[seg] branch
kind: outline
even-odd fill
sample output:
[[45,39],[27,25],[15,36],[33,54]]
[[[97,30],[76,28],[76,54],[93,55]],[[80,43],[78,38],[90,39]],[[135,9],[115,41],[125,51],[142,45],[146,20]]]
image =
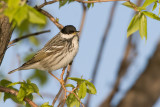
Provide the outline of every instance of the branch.
[[73,0],[75,1],[83,3],[95,3],[104,2],[117,1],[131,1],[129,0],[99,0],[95,1],[97,0],[93,1],[87,1],[77,0]]
[[[117,1],[131,1],[129,0],[99,0],[95,1],[97,0],[89,1],[77,0],[73,0],[81,3],[95,3],[104,2]],[[46,1],[42,4],[36,7],[40,9],[47,5],[52,4],[59,1],[60,0],[54,0],[50,1],[46,2]]]
[[25,35],[21,37],[15,39],[10,42],[9,42],[8,46],[19,41],[23,39],[25,39],[32,36],[36,36],[47,32],[50,32],[50,30],[44,30],[46,31],[42,31],[30,34]]
[[63,28],[63,25],[62,25],[50,14],[46,11],[42,9],[40,9],[36,7],[35,7],[37,10],[49,18],[60,30]]
[[84,24],[84,23],[86,16],[87,8],[84,3],[82,3],[83,11],[82,19],[81,19],[80,32],[79,37],[81,35]]
[[153,106],[157,101],[159,99],[160,93],[160,84],[159,86],[160,80],[160,65],[159,67],[160,61],[160,42],[159,42],[156,47],[156,49],[154,53],[150,59],[149,58],[148,63],[144,71],[136,81],[135,83],[122,99],[118,105],[115,107],[153,107]]
[[[67,80],[68,76],[69,77],[71,69],[72,64],[71,62],[68,66],[66,77],[65,76],[64,83],[65,83],[64,86],[66,84]],[[63,89],[62,85],[59,91],[54,99],[52,103],[52,106],[54,107],[55,104],[61,93]]]
[[1,18],[0,16],[0,49],[1,47],[0,52],[0,65],[1,65],[3,58],[7,48],[8,44],[10,40],[13,29],[11,29],[11,23],[10,25],[9,20],[6,16],[2,16]]
[[[13,89],[8,88],[1,86],[0,87],[0,92],[10,93],[11,94],[17,96],[18,95],[18,91],[17,91]],[[38,107],[38,105],[37,105],[32,101],[28,98],[26,96],[23,100],[33,107]]]
[[[101,59],[103,52],[106,41],[110,28],[112,24],[113,17],[117,3],[118,2],[114,2],[114,5],[113,3],[112,8],[110,12],[109,19],[107,23],[108,23],[105,31],[103,36],[102,41],[100,45],[99,51],[97,52],[99,52],[97,56],[93,71],[92,76],[92,80],[93,84],[94,84],[97,73],[99,66],[99,65],[101,61]],[[86,107],[88,107],[90,100],[90,95],[88,95],[87,100]]]
[[[131,36],[128,41],[126,49],[124,54],[123,61],[122,59],[121,64],[118,72],[116,81],[111,92],[110,93],[110,94],[100,106],[101,107],[105,107],[107,104],[107,106],[111,106],[111,102],[116,93],[119,91],[119,87],[121,78],[122,78],[127,71],[127,70],[130,65],[132,60],[130,60],[128,59],[131,51],[133,50],[134,53],[135,51],[135,45],[133,45],[131,41],[132,41],[132,36]],[[140,6],[143,0],[137,0],[137,6]],[[134,14],[136,13],[135,11]]]
[[46,2],[46,1],[42,4],[36,7],[39,9],[40,9],[47,5],[52,4],[59,1],[60,0],[52,0],[54,1],[50,1]]

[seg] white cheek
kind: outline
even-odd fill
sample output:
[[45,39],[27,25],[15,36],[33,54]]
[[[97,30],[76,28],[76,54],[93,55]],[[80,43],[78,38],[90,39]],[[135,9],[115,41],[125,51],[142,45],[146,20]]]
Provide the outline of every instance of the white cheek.
[[74,34],[61,34],[63,33],[60,34],[62,38],[68,39],[73,38]]

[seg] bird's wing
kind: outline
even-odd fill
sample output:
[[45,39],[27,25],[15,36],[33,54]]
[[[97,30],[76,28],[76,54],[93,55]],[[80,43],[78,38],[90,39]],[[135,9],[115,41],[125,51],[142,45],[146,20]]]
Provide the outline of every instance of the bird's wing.
[[55,55],[54,54],[63,50],[66,44],[65,40],[60,37],[57,35],[49,41],[45,46],[34,55],[32,59],[22,65],[24,66],[32,64],[38,62],[51,55]]

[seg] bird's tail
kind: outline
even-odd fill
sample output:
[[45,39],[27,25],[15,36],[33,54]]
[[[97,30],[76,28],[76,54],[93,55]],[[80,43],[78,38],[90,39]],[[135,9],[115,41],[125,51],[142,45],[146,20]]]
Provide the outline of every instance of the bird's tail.
[[16,68],[18,69],[15,69],[7,73],[9,74],[13,73],[19,70],[20,70],[20,68]]

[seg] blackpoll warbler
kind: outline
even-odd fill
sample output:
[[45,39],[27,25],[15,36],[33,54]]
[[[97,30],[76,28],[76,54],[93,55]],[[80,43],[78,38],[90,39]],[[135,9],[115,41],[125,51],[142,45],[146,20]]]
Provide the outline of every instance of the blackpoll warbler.
[[78,51],[79,45],[79,35],[78,37],[79,31],[77,31],[75,27],[71,25],[67,25],[55,36],[40,50],[34,55],[32,59],[25,63],[20,67],[16,69],[9,72],[9,74],[15,72],[15,71],[31,69],[37,69],[46,71],[50,72],[67,66],[70,62],[71,63]]

